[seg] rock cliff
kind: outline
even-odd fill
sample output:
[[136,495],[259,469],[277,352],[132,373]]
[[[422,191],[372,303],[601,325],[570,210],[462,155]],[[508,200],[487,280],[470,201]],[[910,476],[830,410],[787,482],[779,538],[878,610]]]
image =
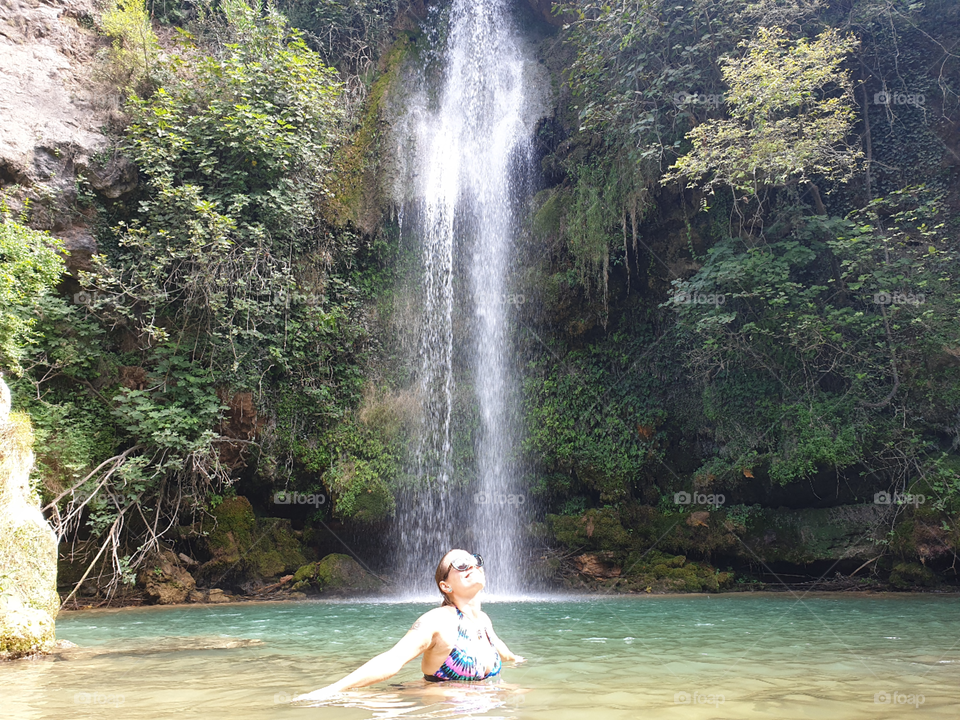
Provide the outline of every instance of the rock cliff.
[[[55,620],[61,603],[56,589],[57,543],[55,535],[40,512],[39,503],[31,489],[29,479],[33,463],[33,437],[29,416],[9,412],[9,404],[0,409],[0,659],[14,658],[51,649],[55,639]],[[9,393],[1,378],[2,394]]]
[[96,243],[88,227],[89,219],[77,203],[80,194],[98,192],[109,198],[119,197],[136,186],[136,170],[114,159],[105,129],[119,118],[119,95],[97,79],[99,46],[106,43],[95,31],[96,11],[92,0],[0,0],[0,190],[15,213],[21,209],[25,200],[30,199],[30,224],[62,238],[71,254],[68,263],[71,270],[85,268],[91,254],[96,252]]

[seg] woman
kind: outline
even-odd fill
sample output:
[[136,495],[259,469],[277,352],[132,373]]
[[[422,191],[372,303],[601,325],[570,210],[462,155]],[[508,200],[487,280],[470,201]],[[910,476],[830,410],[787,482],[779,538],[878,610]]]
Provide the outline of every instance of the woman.
[[441,606],[422,615],[400,641],[391,649],[375,657],[339,681],[314,692],[298,696],[293,700],[314,700],[352,688],[367,686],[391,678],[407,663],[422,654],[421,667],[425,680],[436,682],[447,680],[480,680],[500,674],[502,660],[522,662],[524,658],[514,655],[494,632],[489,617],[481,611],[479,595],[485,584],[482,558],[462,550],[452,550],[443,557],[436,570],[435,580],[443,598]]

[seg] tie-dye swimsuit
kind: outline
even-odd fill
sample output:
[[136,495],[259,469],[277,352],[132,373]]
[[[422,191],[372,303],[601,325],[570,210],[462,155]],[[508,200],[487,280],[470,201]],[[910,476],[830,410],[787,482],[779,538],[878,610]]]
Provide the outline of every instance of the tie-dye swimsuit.
[[489,673],[484,674],[484,666],[478,661],[477,657],[472,651],[472,646],[482,639],[472,637],[464,628],[463,622],[464,614],[456,607],[457,616],[460,623],[458,627],[458,637],[450,653],[441,666],[432,676],[424,676],[430,681],[451,680],[468,681],[481,680],[498,675],[501,670],[502,664],[500,656],[488,634],[484,632],[487,641],[493,649],[495,658],[494,666]]

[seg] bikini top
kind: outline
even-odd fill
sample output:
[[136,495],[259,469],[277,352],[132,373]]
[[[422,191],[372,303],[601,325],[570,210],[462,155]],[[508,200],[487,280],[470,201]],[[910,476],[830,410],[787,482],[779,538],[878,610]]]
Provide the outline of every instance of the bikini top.
[[[460,622],[458,628],[458,637],[450,653],[439,668],[429,679],[452,680],[480,680],[498,675],[501,670],[502,664],[500,656],[487,632],[482,632],[493,651],[495,660],[493,667],[489,673],[484,674],[484,665],[477,657],[477,644],[483,642],[483,638],[468,633],[464,628],[464,616],[459,608],[455,608]],[[482,653],[485,657],[488,653]]]

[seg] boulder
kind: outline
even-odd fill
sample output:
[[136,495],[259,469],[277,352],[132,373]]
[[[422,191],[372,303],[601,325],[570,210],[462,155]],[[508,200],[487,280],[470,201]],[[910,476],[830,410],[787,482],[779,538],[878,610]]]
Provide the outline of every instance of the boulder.
[[230,602],[234,599],[222,590],[223,589],[214,588],[209,590],[206,596],[205,602],[212,603],[219,603]]
[[359,592],[369,592],[378,588],[380,582],[362,567],[352,558],[346,555],[334,553],[326,556],[319,562],[306,564],[299,568],[294,575],[294,584],[291,590],[314,589],[325,593],[344,594]]
[[225,499],[210,512],[212,521],[208,530],[205,522],[207,548],[212,558],[196,571],[206,584],[217,585],[224,583],[237,587],[251,583],[257,584],[262,578],[274,578],[301,566],[306,562],[288,519],[278,518],[257,518],[249,501],[243,496]]
[[136,165],[126,157],[119,155],[115,155],[103,164],[91,163],[85,167],[85,175],[91,187],[104,197],[110,199],[117,199],[132,192],[138,185],[138,171]]
[[14,658],[51,650],[55,642],[55,621],[61,601],[56,589],[57,553],[56,536],[41,513],[39,498],[30,486],[30,474],[34,463],[32,426],[28,415],[9,412],[9,390],[0,378],[0,398],[4,398],[0,412],[0,659]]
[[590,579],[605,579],[619,577],[622,569],[616,565],[613,552],[597,552],[595,553],[585,553],[573,558],[573,563],[578,573]]
[[195,590],[190,592],[188,596],[189,602],[196,603],[210,603],[214,604],[219,603],[231,602],[235,599],[219,588],[212,588],[208,590]]
[[179,558],[172,551],[163,551],[150,561],[145,563],[139,574],[138,580],[144,588],[147,598],[153,603],[162,605],[175,604],[186,602],[191,593],[195,590],[196,584],[195,580],[191,574],[181,566]]
[[918,563],[899,563],[894,566],[889,577],[890,584],[896,588],[903,590],[935,587],[938,582],[936,575],[929,569]]

